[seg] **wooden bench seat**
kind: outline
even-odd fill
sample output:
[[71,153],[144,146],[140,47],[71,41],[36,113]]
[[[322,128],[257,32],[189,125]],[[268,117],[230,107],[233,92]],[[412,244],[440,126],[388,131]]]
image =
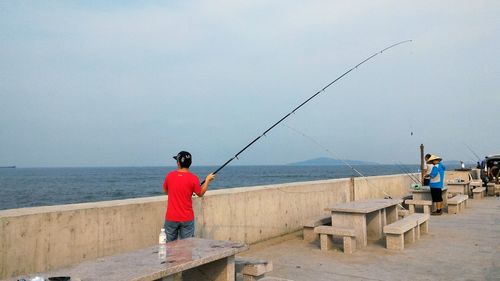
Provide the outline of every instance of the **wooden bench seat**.
[[422,206],[423,208],[423,212],[426,214],[430,214],[430,208],[432,205],[432,201],[428,200],[418,200],[409,199],[405,200],[405,202],[409,207],[409,213],[411,214],[415,213],[415,206]]
[[466,208],[468,197],[468,195],[457,195],[449,199],[448,200],[448,213],[455,214],[456,214],[462,211]]
[[272,262],[266,260],[250,258],[236,257],[235,260],[235,271],[236,275],[241,274],[243,275],[243,281],[249,281],[262,280],[265,276],[265,275],[273,270]]
[[333,236],[339,236],[343,238],[343,251],[347,254],[351,254],[355,251],[356,247],[356,239],[355,230],[350,228],[344,228],[329,226],[318,226],[314,228],[314,232],[320,235],[320,247],[322,251],[326,251],[330,249],[332,245],[332,240]]
[[414,243],[418,238],[419,240],[421,234],[428,233],[428,221],[431,215],[427,214],[419,214],[415,213],[408,216],[389,225],[386,225],[383,230],[386,235],[386,245],[387,249],[394,250],[404,250],[405,243]]
[[472,190],[474,200],[475,199],[480,199],[484,198],[486,189],[485,187],[477,187]]
[[324,215],[322,216],[313,218],[306,220],[304,224],[303,225],[303,240],[309,242],[313,242],[318,238],[318,234],[314,232],[314,228],[318,226],[329,225],[331,225],[331,215]]

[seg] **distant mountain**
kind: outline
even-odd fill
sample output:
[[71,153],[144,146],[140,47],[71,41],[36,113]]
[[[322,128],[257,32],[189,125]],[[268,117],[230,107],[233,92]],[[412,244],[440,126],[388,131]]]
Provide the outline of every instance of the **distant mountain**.
[[346,159],[342,160],[324,157],[319,157],[321,158],[316,158],[298,162],[293,163],[289,163],[288,165],[297,166],[328,166],[343,165],[347,165],[344,163],[348,163],[350,165],[371,165],[378,164],[375,162],[371,162],[356,160],[348,160]]

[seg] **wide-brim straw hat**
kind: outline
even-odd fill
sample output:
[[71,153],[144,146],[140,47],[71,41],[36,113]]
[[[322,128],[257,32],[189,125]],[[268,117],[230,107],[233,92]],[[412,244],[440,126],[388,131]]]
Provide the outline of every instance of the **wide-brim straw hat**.
[[442,159],[442,158],[436,155],[432,155],[428,158],[430,159],[427,159],[427,163],[432,163],[432,161],[436,160],[441,161]]

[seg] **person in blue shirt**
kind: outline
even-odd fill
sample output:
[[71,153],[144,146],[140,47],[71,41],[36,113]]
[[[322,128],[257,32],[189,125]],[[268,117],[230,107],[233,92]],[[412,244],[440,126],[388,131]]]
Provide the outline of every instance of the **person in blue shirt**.
[[445,170],[446,170],[445,166],[441,163],[442,159],[441,157],[435,155],[431,155],[427,161],[428,164],[432,164],[434,165],[429,175],[430,177],[430,181],[429,185],[433,202],[436,204],[436,211],[430,214],[433,215],[441,215],[443,206],[442,191],[443,186],[444,188],[444,184]]

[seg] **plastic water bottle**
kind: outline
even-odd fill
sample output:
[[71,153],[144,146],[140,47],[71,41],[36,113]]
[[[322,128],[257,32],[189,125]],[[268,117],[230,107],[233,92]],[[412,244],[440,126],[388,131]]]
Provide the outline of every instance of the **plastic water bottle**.
[[160,246],[162,244],[166,244],[167,237],[166,234],[164,227],[163,229],[162,227],[159,235],[159,242]]
[[159,235],[159,241],[158,256],[161,261],[165,261],[166,259],[167,254],[166,253],[166,235],[165,230],[166,229],[162,228]]

